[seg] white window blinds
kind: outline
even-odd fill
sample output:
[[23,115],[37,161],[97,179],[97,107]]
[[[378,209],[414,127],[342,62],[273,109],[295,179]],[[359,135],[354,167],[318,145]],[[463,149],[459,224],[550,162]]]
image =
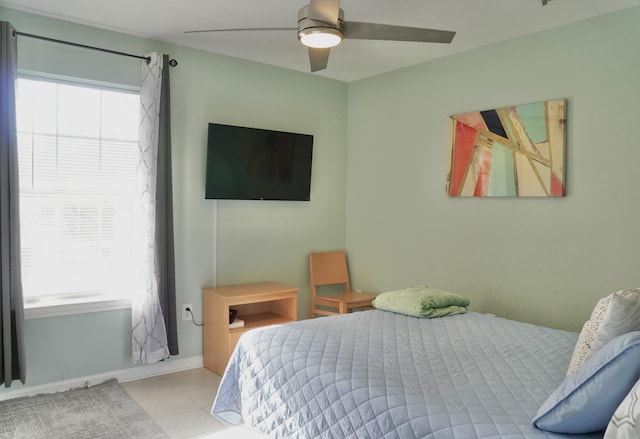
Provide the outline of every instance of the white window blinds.
[[17,83],[17,114],[20,186],[20,204],[23,284],[26,305],[58,299],[82,301],[94,298],[113,299],[128,297],[139,272],[138,256],[132,249],[138,222],[135,217],[136,189],[136,169],[139,158],[138,148],[139,96],[133,92],[23,77]]

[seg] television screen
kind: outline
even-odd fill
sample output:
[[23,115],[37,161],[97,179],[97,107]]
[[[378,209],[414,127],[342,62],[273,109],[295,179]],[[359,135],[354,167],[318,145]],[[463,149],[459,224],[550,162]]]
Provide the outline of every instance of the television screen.
[[208,129],[205,199],[263,200],[310,201],[311,170],[313,139],[311,135],[210,123]]

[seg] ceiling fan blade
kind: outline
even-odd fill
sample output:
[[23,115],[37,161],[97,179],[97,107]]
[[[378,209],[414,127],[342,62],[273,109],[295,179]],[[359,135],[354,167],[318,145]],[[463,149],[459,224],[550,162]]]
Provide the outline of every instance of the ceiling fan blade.
[[374,23],[352,22],[344,22],[344,27],[343,34],[345,39],[387,40],[402,41],[428,42],[437,43],[451,43],[456,32],[449,31],[401,26]]
[[187,34],[198,33],[218,32],[235,31],[297,31],[297,28],[272,28],[266,27],[264,28],[230,28],[216,29],[196,30],[184,31],[183,33]]
[[330,52],[330,48],[323,48],[321,49],[308,47],[311,72],[313,72],[326,69]]
[[340,6],[340,0],[310,0],[309,4],[308,17],[309,19],[337,25],[339,16]]

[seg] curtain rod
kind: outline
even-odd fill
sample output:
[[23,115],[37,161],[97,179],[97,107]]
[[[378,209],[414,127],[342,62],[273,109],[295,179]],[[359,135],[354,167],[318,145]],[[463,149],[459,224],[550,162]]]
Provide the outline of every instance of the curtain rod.
[[[76,43],[52,38],[33,34],[16,31],[14,31],[14,35],[38,39],[46,41],[51,42],[73,46],[88,49],[95,50],[112,54],[131,57],[136,58],[143,60],[147,63],[149,63],[151,58],[143,56],[112,50]],[[168,64],[172,67],[174,67],[178,64],[175,59],[171,59]]]

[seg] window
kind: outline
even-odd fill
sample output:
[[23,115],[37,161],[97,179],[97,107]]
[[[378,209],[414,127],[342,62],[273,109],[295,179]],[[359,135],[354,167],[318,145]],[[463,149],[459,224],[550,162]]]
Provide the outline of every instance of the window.
[[136,169],[138,162],[139,95],[130,91],[31,77],[19,77],[17,84],[17,124],[20,182],[20,204],[23,287],[26,308],[56,304],[119,299],[130,297],[132,288],[140,272],[139,253],[133,250],[140,222],[136,220],[139,199],[136,195]]

